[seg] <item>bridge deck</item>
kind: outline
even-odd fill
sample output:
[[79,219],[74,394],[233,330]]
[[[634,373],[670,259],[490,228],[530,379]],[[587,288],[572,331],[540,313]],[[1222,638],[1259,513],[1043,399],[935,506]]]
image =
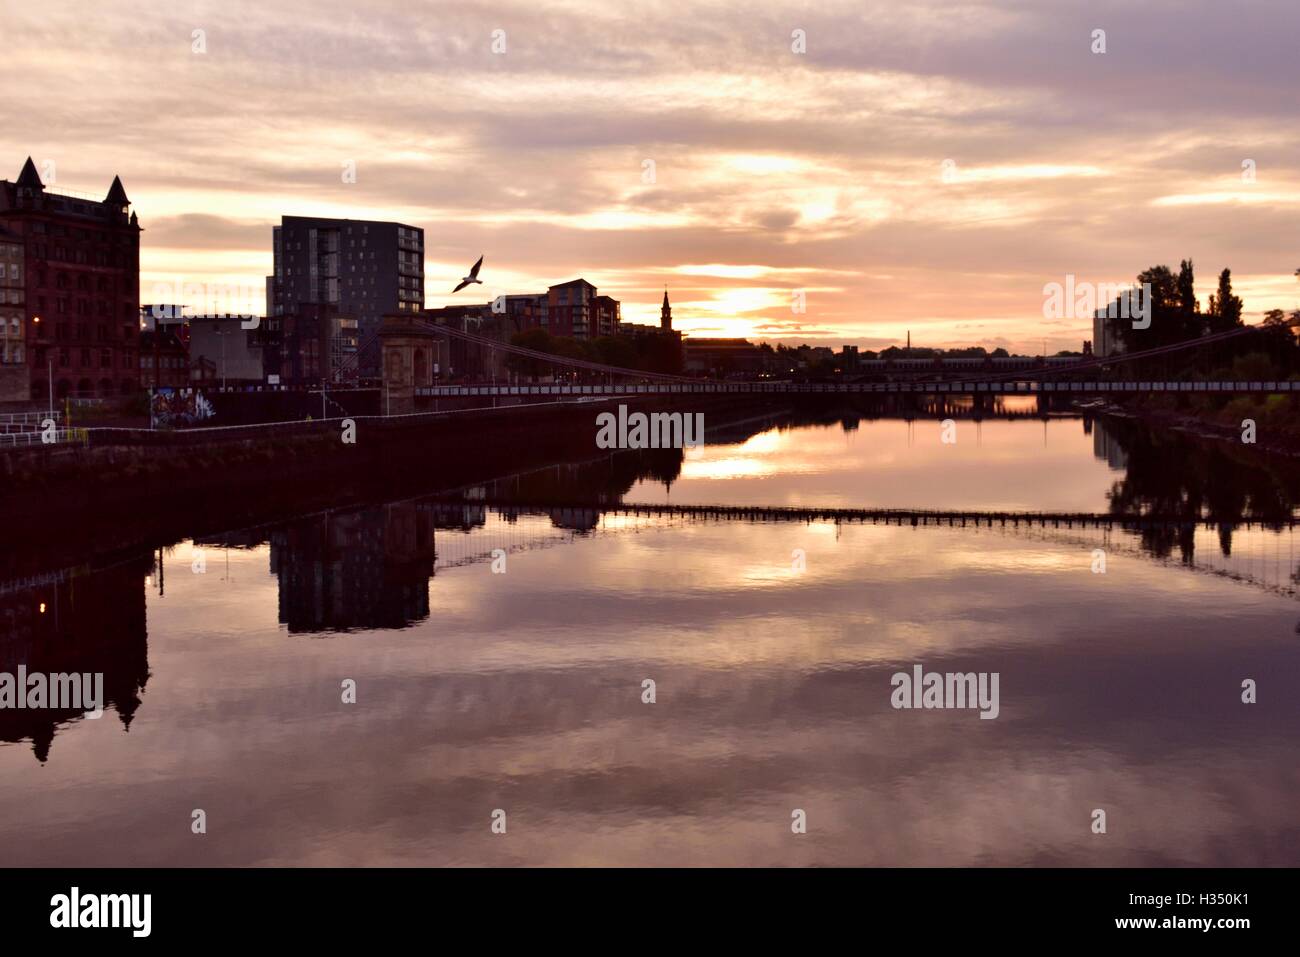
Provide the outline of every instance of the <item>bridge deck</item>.
[[[718,520],[780,521],[805,522],[822,521],[927,526],[953,526],[1034,525],[1060,527],[1192,527],[1196,526],[1217,527],[1217,521],[1211,516],[1185,516],[1132,513],[1110,513],[867,508],[695,504],[546,502],[501,498],[446,497],[438,500],[440,504],[457,507],[470,506],[502,510],[583,512],[650,516],[655,515],[688,516]],[[1294,527],[1298,520],[1293,516],[1282,518],[1240,516],[1230,522],[1235,527]]]
[[708,381],[637,384],[452,385],[424,387],[417,390],[417,395],[435,397],[481,396],[595,396],[705,394],[972,394],[981,393],[1003,395],[1063,394],[1109,394],[1163,392],[1240,393],[1277,393],[1300,391],[1300,382],[1282,381],[1073,381],[1061,382],[1029,380],[998,382],[976,381],[855,382],[851,383],[733,382]]

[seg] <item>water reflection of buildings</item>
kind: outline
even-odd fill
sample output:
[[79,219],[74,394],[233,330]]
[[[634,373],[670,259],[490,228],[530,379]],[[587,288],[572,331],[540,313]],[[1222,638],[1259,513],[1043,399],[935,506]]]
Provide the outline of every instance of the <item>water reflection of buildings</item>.
[[317,516],[285,526],[270,535],[270,566],[279,581],[279,619],[292,633],[377,628],[400,629],[429,617],[428,583],[434,572],[434,522],[432,507],[413,503],[397,503]]
[[437,567],[453,567],[490,555],[493,549],[501,548],[507,551],[552,543],[557,539],[549,531],[585,533],[598,529],[603,511],[598,507],[554,507],[545,509],[500,507],[487,508],[477,504],[439,503],[429,507],[435,516],[437,529],[479,533],[470,541],[463,542],[445,536],[439,542]]
[[278,579],[279,621],[294,633],[406,628],[430,615],[429,586],[438,569],[491,560],[497,549],[509,552],[553,543],[558,535],[582,534],[598,527],[601,513],[597,508],[555,508],[547,510],[545,519],[521,511],[489,509],[479,504],[413,500],[313,516],[278,528],[270,533],[270,570]]
[[[115,710],[124,729],[128,729],[139,706],[148,675],[145,580],[153,565],[150,555],[101,570],[86,570],[52,577],[50,581],[6,590],[0,585],[0,671],[15,674],[19,665],[24,665],[29,673],[103,673],[104,710]],[[4,709],[0,711],[0,741],[15,742],[31,738],[35,755],[42,763],[48,758],[55,733],[64,724],[83,719],[83,711]]]
[[1109,468],[1113,470],[1125,470],[1128,465],[1128,454],[1112,434],[1103,422],[1098,422],[1091,430],[1093,442],[1093,453],[1096,458],[1106,462]]
[[581,532],[591,531],[599,525],[602,513],[597,508],[553,508],[547,510],[547,514],[554,527]]
[[1295,503],[1300,500],[1300,470],[1290,463],[1256,460],[1238,446],[1151,427],[1131,418],[1098,418],[1092,430],[1094,454],[1122,473],[1108,493],[1112,513],[1161,516],[1165,521],[1146,524],[1137,531],[1145,551],[1161,561],[1177,553],[1185,566],[1215,564],[1225,575],[1255,577],[1248,570],[1253,563],[1272,568],[1287,566],[1287,576],[1263,575],[1265,579],[1284,577],[1290,587],[1300,580],[1300,571],[1291,569],[1295,528]]

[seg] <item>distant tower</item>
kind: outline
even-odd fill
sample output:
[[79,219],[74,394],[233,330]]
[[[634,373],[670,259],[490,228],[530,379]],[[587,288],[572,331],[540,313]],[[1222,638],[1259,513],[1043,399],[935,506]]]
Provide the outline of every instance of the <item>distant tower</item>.
[[666,287],[661,308],[661,330],[669,333],[672,329],[672,320],[671,307],[669,301],[667,288]]
[[911,348],[910,335],[910,330],[908,330],[907,335],[907,349],[909,352]]

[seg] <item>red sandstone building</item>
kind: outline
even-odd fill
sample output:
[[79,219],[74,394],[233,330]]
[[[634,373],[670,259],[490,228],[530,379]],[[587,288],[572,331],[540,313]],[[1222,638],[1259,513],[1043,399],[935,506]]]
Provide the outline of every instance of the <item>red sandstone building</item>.
[[21,238],[0,226],[0,402],[25,402],[30,397],[30,385],[24,339],[25,319],[25,288],[24,245]]
[[139,225],[119,178],[115,177],[105,198],[100,202],[46,188],[29,156],[15,182],[0,179],[0,227],[22,240],[24,251],[24,341],[32,398],[46,397],[52,366],[55,396],[95,397],[127,394],[139,388],[137,358],[139,327]]
[[185,343],[174,328],[159,325],[156,329],[142,331],[139,340],[139,376],[141,387],[149,389],[160,387],[184,388],[190,385],[189,352]]

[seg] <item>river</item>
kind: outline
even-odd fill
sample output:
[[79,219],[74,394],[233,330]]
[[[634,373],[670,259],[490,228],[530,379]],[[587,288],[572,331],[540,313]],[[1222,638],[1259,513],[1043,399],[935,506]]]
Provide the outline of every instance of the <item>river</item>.
[[[703,447],[571,461],[417,498],[282,517],[258,528],[166,543],[104,566],[53,569],[38,579],[0,583],[0,671],[103,672],[107,710],[98,720],[72,712],[0,711],[0,865],[1300,865],[1300,680],[1296,552],[1290,521],[1300,482],[1290,467],[1129,421],[1029,414],[1009,400],[996,416],[955,419],[947,441],[937,418],[780,415],[714,430]],[[918,665],[923,673],[997,675],[998,707],[897,707],[896,684]],[[1060,515],[1151,515],[1142,526],[1062,520]],[[709,512],[709,505],[754,506],[748,514]]]

